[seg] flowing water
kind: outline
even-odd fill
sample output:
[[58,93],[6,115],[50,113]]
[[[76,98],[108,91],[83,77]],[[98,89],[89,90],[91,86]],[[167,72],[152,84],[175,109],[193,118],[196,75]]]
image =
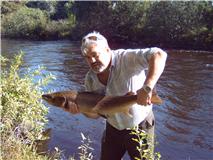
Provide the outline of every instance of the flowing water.
[[[188,51],[168,50],[168,58],[165,70],[158,82],[158,93],[164,100],[163,106],[155,106],[154,111],[156,118],[156,140],[158,143],[156,146],[156,151],[159,151],[163,160],[209,160],[213,159],[213,98],[213,52],[202,52]],[[84,77],[88,69],[87,65],[81,56],[79,42],[65,41],[32,41],[10,40],[3,39],[1,42],[2,51],[2,55],[11,59],[15,53],[21,50],[25,52],[24,59],[24,63],[22,67],[23,72],[26,68],[35,69],[39,66],[46,66],[45,73],[51,73],[56,76],[56,80],[54,80],[47,86],[43,88],[44,93],[50,90],[55,91],[68,90],[70,89],[79,90],[83,89]],[[48,147],[51,151],[56,147],[62,150],[66,157],[72,156],[78,152],[78,148],[81,143],[81,132],[92,140],[93,153],[95,160],[100,158],[100,143],[105,123],[103,118],[97,120],[89,119],[81,115],[72,115],[52,106],[45,104],[49,109],[48,118],[49,122],[46,128],[52,128],[51,138]],[[127,155],[124,159],[128,159]]]

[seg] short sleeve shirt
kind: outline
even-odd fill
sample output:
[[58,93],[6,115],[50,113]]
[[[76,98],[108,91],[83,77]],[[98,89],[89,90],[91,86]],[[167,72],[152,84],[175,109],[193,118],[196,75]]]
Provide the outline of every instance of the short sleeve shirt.
[[[101,83],[98,79],[97,75],[91,70],[89,70],[86,76],[85,81],[85,86],[87,91],[94,91],[98,93],[104,94],[107,96],[119,96],[127,94],[129,92],[135,92],[142,87],[146,77],[145,75],[145,71],[149,66],[148,62],[152,55],[161,49],[154,47],[153,48],[137,49],[124,49],[112,50],[112,60],[109,77],[106,86]],[[152,105],[144,106],[135,104],[130,107],[130,112],[132,116],[130,116],[124,113],[117,113],[108,117],[107,120],[111,125],[119,130],[131,128],[137,125],[143,121],[152,109]]]

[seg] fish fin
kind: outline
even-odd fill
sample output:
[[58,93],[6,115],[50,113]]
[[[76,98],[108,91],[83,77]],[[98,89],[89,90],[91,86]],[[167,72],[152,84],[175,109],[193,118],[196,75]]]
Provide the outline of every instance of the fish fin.
[[159,96],[158,94],[154,94],[151,99],[152,103],[155,104],[160,105],[164,102],[163,101]]

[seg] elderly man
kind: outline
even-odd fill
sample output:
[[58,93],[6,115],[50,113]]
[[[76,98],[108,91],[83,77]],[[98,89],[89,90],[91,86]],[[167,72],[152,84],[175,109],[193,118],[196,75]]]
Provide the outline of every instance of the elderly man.
[[[83,37],[82,42],[81,50],[90,68],[85,79],[85,86],[87,91],[92,91],[104,94],[108,96],[117,96],[124,95],[130,92],[137,94],[137,103],[132,106],[130,110],[132,116],[129,116],[123,113],[117,113],[111,116],[107,116],[106,125],[106,129],[102,139],[101,160],[120,160],[127,151],[131,159],[139,158],[140,159],[145,159],[141,153],[137,148],[140,144],[131,138],[139,138],[131,133],[134,127],[141,129],[141,132],[144,132],[148,134],[147,138],[142,140],[145,145],[146,150],[149,146],[153,151],[154,121],[154,116],[152,110],[151,98],[153,89],[164,69],[167,56],[166,52],[158,48],[132,49],[123,50],[125,49],[111,50],[105,37],[97,32],[92,32]],[[79,107],[74,104],[67,110],[74,114],[79,113],[78,108]],[[97,118],[100,116],[96,114],[88,114],[85,116],[92,118]],[[146,76],[145,72],[148,69]]]

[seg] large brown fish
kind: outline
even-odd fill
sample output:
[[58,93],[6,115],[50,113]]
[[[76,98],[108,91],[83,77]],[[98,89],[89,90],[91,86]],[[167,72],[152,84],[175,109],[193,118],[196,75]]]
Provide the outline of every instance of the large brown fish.
[[[134,104],[135,104],[137,99],[137,95],[114,96],[106,96],[91,92],[87,92],[67,91],[63,91],[61,92],[56,92],[42,95],[42,98],[50,104],[61,108],[69,108],[70,103],[75,103],[79,107],[79,111],[82,113],[96,113],[102,115],[111,115],[116,113],[121,112],[128,114],[129,114],[129,108]],[[162,100],[161,99],[158,95],[154,93],[151,100],[153,104],[162,104]]]

